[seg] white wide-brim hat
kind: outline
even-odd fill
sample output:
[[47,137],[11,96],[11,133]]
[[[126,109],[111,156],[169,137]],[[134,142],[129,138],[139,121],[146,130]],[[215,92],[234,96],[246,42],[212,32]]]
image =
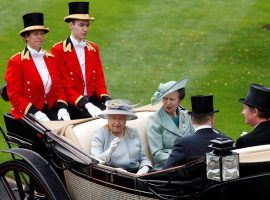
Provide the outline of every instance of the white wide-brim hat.
[[160,83],[158,89],[153,95],[151,99],[152,106],[160,102],[164,96],[165,96],[177,90],[181,89],[185,87],[188,81],[188,77],[187,76],[182,79],[183,80],[177,81],[171,81],[164,83]]
[[98,115],[99,117],[104,119],[108,119],[108,115],[123,115],[127,116],[127,120],[133,120],[137,119],[137,115],[136,114],[132,112],[132,106],[129,102],[128,100],[119,99],[115,99],[113,100],[109,100],[106,102],[107,106],[106,105],[106,110],[104,110],[99,114]]

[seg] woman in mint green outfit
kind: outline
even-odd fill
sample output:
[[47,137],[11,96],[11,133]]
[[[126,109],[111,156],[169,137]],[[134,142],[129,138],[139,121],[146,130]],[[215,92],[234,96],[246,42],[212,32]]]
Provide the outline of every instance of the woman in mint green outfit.
[[186,136],[194,133],[194,129],[191,123],[190,118],[187,113],[180,105],[185,96],[185,87],[188,81],[188,77],[186,77],[179,81],[170,81],[166,83],[161,83],[151,99],[152,105],[156,104],[162,101],[162,107],[149,117],[147,125],[147,137],[149,146],[154,162],[154,169],[157,170],[162,169],[168,158],[172,150],[174,142],[177,138]]

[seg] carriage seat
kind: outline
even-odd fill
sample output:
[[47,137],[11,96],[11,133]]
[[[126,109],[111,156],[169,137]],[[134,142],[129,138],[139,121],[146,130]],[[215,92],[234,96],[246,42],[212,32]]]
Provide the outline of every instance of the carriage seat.
[[239,157],[240,163],[254,163],[265,162],[269,162],[270,160],[270,144],[268,145],[262,145],[249,147],[238,149],[232,150],[235,152],[239,153]]
[[[103,126],[107,123],[107,120],[103,119],[97,119],[89,121],[88,121],[74,126],[73,129],[74,135],[76,138],[77,142],[81,148],[85,153],[90,153],[91,149],[91,145],[93,133],[94,130]],[[144,111],[140,111],[142,112],[136,112],[137,117],[139,118],[135,120],[127,121],[127,126],[137,128],[139,135],[143,145],[144,151],[147,157],[153,162],[151,154],[148,145],[147,137],[146,132],[146,126],[148,117],[154,113],[155,112]]]

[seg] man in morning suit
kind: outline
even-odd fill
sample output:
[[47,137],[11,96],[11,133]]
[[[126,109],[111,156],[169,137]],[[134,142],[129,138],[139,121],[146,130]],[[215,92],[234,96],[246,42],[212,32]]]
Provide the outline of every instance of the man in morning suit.
[[56,43],[51,50],[57,60],[59,70],[69,105],[70,111],[71,119],[86,118],[93,116],[97,116],[101,110],[99,109],[105,109],[105,102],[111,99],[106,88],[105,80],[98,47],[95,43],[85,40],[88,32],[89,26],[95,19],[89,15],[89,2],[69,2],[69,15],[63,19],[68,24],[72,34],[63,42]]
[[180,138],[175,140],[173,148],[171,153],[165,166],[165,168],[168,168],[184,164],[190,161],[198,158],[205,157],[206,153],[212,150],[208,147],[211,143],[211,140],[218,138],[222,138],[227,137],[221,133],[213,129],[214,125],[214,113],[218,112],[218,110],[214,111],[213,106],[213,95],[204,96],[198,95],[200,96],[192,96],[191,99],[192,108],[192,112],[188,112],[191,116],[191,121],[195,128],[195,134]]
[[242,136],[236,140],[235,146],[238,148],[242,148],[247,147],[261,145],[270,144],[270,88],[261,85],[255,84],[251,84],[246,98],[244,99],[239,99],[240,102],[243,103],[243,109],[241,114],[244,114],[245,122],[255,128],[252,132],[251,132]]

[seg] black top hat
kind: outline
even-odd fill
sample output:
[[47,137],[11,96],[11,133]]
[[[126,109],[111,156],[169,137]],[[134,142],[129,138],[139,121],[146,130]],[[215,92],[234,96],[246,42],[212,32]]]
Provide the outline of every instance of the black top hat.
[[189,114],[198,115],[202,115],[214,113],[219,112],[218,110],[214,111],[213,106],[213,95],[208,95],[206,96],[200,95],[196,96],[192,96],[191,99],[192,108],[192,112],[189,112]]
[[28,13],[23,16],[24,25],[24,29],[23,30],[19,32],[21,36],[24,36],[24,33],[31,31],[37,30],[41,30],[45,32],[45,33],[49,32],[49,28],[45,27],[44,25],[44,21],[43,14],[41,13]]
[[75,19],[83,20],[87,20],[94,21],[94,17],[90,17],[89,14],[89,2],[71,2],[67,5],[69,5],[69,14],[68,16],[64,18],[65,22],[70,22],[72,20],[77,20]]
[[255,84],[251,84],[247,95],[245,99],[243,98],[239,99],[240,102],[251,106],[254,107],[256,107],[264,111],[270,112],[270,88],[265,87],[261,85]]

